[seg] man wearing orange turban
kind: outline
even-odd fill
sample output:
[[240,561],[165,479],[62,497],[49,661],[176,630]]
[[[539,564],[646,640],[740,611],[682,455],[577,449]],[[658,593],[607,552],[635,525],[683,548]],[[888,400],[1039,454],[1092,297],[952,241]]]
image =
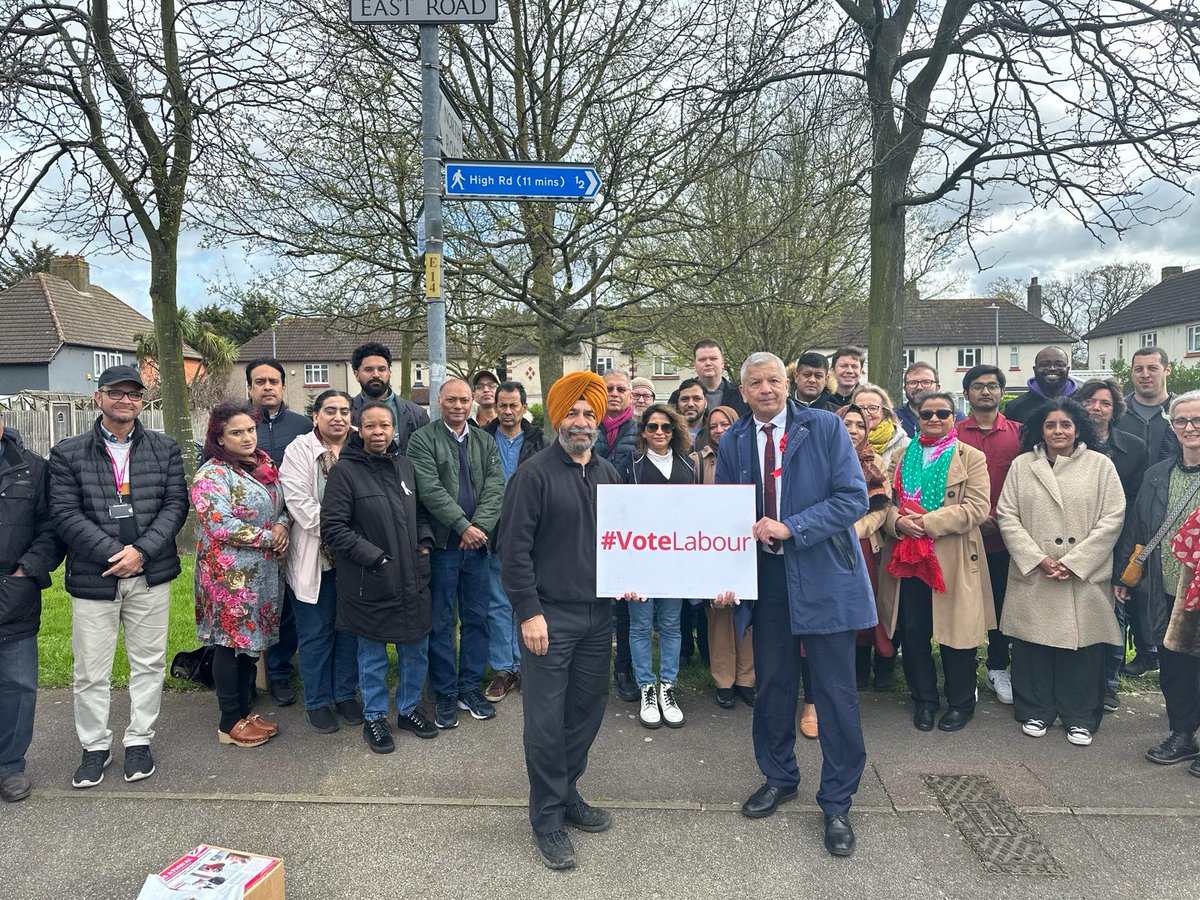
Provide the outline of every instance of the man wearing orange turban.
[[507,484],[499,527],[502,583],[521,628],[525,758],[530,786],[529,815],[539,853],[549,869],[574,868],[576,854],[565,827],[591,832],[605,831],[611,824],[611,814],[582,800],[576,784],[586,767],[588,753],[603,720],[607,696],[612,627],[611,598],[596,598],[596,491],[599,484],[621,484],[621,479],[613,465],[592,451],[597,431],[608,401],[604,380],[589,371],[568,374],[553,385],[545,400],[549,421],[559,434],[556,441],[518,467]]

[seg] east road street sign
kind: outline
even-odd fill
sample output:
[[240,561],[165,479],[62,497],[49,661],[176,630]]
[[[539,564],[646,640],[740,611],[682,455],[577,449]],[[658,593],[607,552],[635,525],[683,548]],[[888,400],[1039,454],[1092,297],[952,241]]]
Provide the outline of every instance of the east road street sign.
[[565,163],[529,162],[503,162],[464,160],[445,160],[445,195],[447,199],[513,199],[559,201],[590,201],[595,197],[602,183],[594,166]]
[[350,0],[350,24],[363,25],[419,24],[483,23],[491,24],[498,20],[499,0]]

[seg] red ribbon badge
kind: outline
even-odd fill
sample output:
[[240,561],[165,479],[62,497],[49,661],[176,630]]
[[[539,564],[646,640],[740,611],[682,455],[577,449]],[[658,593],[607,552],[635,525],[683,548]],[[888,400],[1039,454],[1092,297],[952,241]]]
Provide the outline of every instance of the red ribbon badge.
[[782,468],[782,461],[787,445],[787,433],[784,431],[779,444],[779,454],[780,466],[775,469],[771,472],[771,477],[777,479],[781,476]]

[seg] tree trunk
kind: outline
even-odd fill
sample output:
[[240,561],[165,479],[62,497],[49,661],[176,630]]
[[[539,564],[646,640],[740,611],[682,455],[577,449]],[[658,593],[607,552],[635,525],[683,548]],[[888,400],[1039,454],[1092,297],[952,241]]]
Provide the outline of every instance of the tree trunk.
[[563,340],[561,330],[551,323],[541,320],[538,326],[538,340],[539,368],[543,407],[546,411],[544,430],[544,435],[549,442],[556,438],[556,429],[552,426],[546,406],[546,400],[551,386],[563,376]]
[[401,396],[406,399],[411,399],[412,389],[412,376],[411,372],[413,353],[416,337],[412,332],[405,330],[402,336],[400,359],[401,373]]
[[903,331],[904,313],[904,280],[906,245],[906,206],[900,204],[907,181],[907,166],[878,162],[872,181],[870,220],[870,272],[868,361],[871,382],[886,388],[896,404],[903,402],[902,381],[904,341]]

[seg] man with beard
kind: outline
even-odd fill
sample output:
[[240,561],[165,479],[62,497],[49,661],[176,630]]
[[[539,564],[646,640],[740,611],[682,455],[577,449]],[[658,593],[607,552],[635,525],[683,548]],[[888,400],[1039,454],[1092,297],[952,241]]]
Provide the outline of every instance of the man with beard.
[[1131,374],[1134,391],[1132,396],[1126,397],[1125,411],[1113,421],[1112,428],[1134,435],[1144,442],[1148,449],[1150,465],[1179,453],[1179,442],[1166,417],[1166,412],[1174,396],[1167,391],[1167,380],[1172,372],[1166,352],[1157,346],[1139,348],[1131,357]]
[[833,396],[827,387],[829,363],[824,355],[814,352],[805,352],[798,357],[794,377],[795,390],[794,399],[805,407],[823,409]]
[[1059,347],[1050,346],[1039,351],[1035,358],[1034,377],[1028,381],[1028,391],[1008,403],[1003,413],[1009,420],[1024,424],[1048,400],[1060,397],[1070,397],[1078,387],[1077,383],[1069,377],[1070,359],[1067,353]]
[[[905,432],[910,438],[914,438],[919,430],[918,426],[919,418],[916,403],[917,398],[927,392],[941,391],[938,373],[934,367],[923,361],[916,361],[906,368],[902,380],[906,403],[896,411],[901,425]],[[954,418],[956,422],[962,422],[965,416],[956,409]]]
[[693,446],[700,450],[704,443],[701,437],[703,431],[707,409],[706,393],[702,384],[698,379],[687,379],[681,383],[676,395],[674,404],[687,423],[693,442]]
[[496,403],[497,392],[499,381],[493,373],[487,370],[482,370],[474,375],[471,380],[473,400],[475,405],[475,413],[471,420],[472,424],[482,428],[495,420],[497,416]]
[[575,372],[558,380],[547,394],[546,413],[558,440],[517,469],[509,482],[500,523],[503,585],[520,623],[522,642],[523,741],[530,788],[529,817],[538,849],[546,866],[555,870],[575,867],[575,851],[564,826],[601,833],[612,825],[610,814],[585,802],[576,788],[605,711],[612,625],[610,599],[595,597],[597,537],[595,511],[597,485],[623,483],[615,468],[592,451],[599,422],[609,399],[604,381],[592,372]]
[[423,408],[395,394],[390,386],[392,356],[390,350],[382,344],[371,342],[357,347],[352,354],[352,369],[363,391],[351,401],[352,418],[355,426],[359,425],[359,413],[367,403],[377,401],[390,405],[396,413],[395,442],[401,453],[406,453],[409,439],[417,429],[429,424],[429,416]]

